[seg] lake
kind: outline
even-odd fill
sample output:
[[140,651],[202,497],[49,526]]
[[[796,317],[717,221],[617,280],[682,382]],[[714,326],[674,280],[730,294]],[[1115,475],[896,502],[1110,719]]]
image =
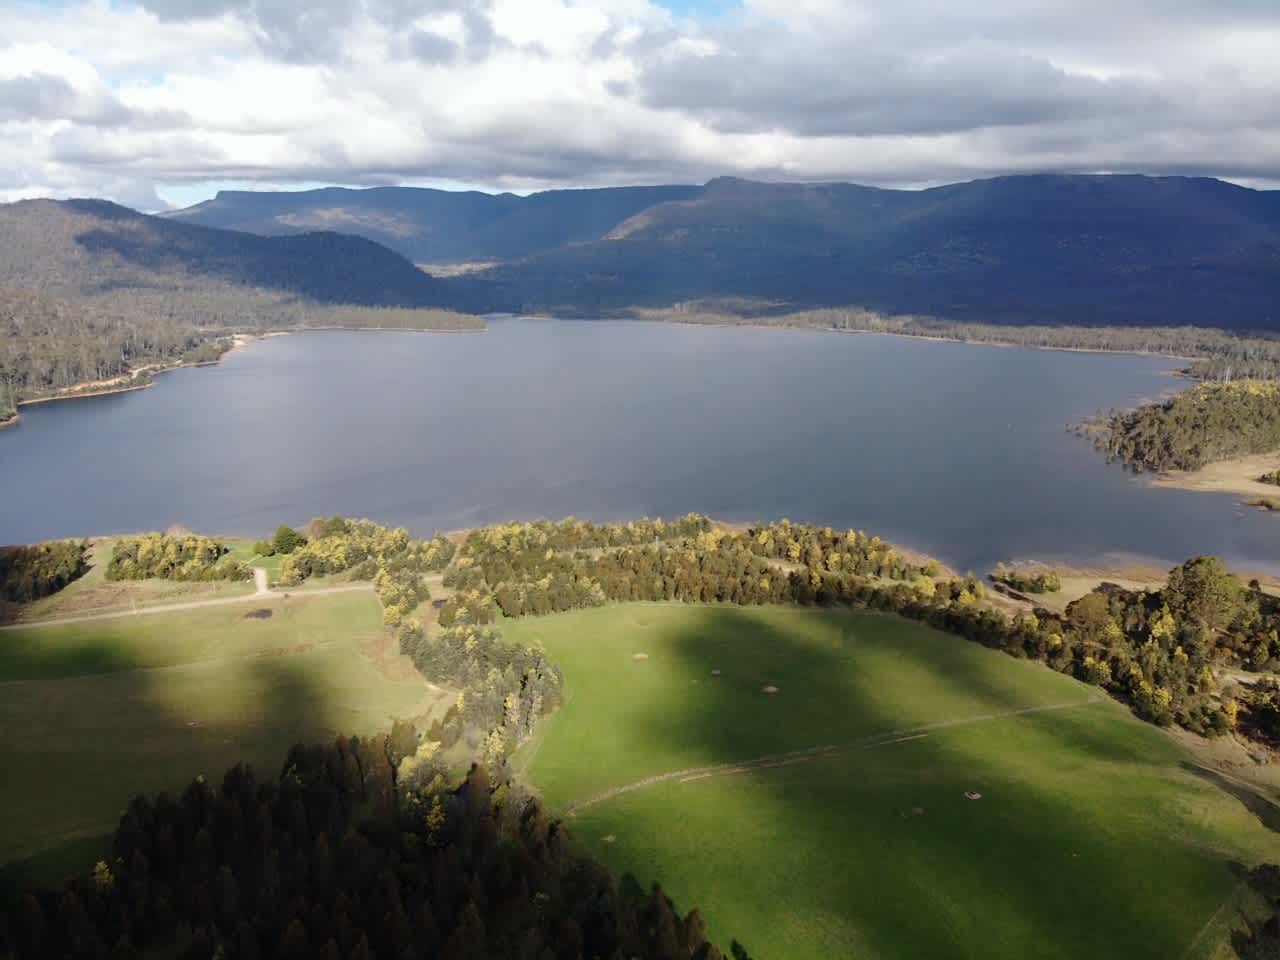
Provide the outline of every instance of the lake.
[[868,530],[981,574],[998,560],[1152,560],[1170,564],[1200,553],[1219,553],[1241,568],[1280,571],[1280,518],[1238,506],[1238,497],[1149,488],[1064,428],[1102,409],[1125,406],[1179,387],[1168,359],[1053,352],[807,331],[499,319],[479,334],[315,332],[259,341],[216,366],[171,372],[146,391],[24,407],[21,425],[0,432],[0,543],[155,529],[178,523],[207,534],[264,536],[282,522],[299,524],[316,515],[365,516],[422,534],[506,520],[572,515],[601,521],[695,511],[732,521],[781,518]]

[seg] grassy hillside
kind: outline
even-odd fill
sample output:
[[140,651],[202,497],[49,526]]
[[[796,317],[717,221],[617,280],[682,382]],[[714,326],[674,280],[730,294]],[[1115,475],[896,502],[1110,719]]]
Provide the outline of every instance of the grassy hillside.
[[567,814],[576,836],[616,871],[657,878],[677,900],[696,893],[713,934],[737,936],[753,955],[798,957],[1213,957],[1226,939],[1240,885],[1231,862],[1251,863],[1280,855],[1280,842],[1237,800],[1201,777],[1174,741],[1066,677],[891,617],[837,612],[634,604],[506,624],[512,643],[542,643],[566,674],[567,702],[517,759],[552,808]]
[[[433,710],[442,695],[382,643],[380,605],[372,591],[278,600],[245,599],[244,603],[95,623],[26,628],[0,632],[0,676],[5,692],[0,708],[0,727],[23,734],[6,738],[0,752],[10,785],[0,800],[0,864],[41,853],[55,856],[62,845],[109,831],[132,796],[178,786],[197,774],[216,775],[242,759],[270,772],[294,741],[327,741],[337,734],[382,732],[396,716],[420,716]],[[271,616],[246,616],[265,609]]]

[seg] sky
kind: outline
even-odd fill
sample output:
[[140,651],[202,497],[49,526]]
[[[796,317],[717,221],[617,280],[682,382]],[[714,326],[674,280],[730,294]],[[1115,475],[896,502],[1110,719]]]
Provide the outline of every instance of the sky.
[[546,188],[703,181],[720,175],[913,187],[1021,172],[1133,172],[1214,176],[1268,189],[1280,185],[1280,0],[423,0],[0,0],[0,201],[35,196],[101,196],[148,211],[197,202],[224,188],[267,189],[398,184],[525,192]]

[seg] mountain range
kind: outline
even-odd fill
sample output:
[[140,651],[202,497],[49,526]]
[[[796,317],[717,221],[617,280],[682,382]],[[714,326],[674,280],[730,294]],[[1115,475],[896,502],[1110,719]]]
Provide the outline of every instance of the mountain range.
[[147,297],[197,323],[215,308],[226,322],[265,302],[456,308],[476,312],[550,312],[582,316],[627,315],[627,308],[733,298],[749,313],[856,304],[879,312],[992,322],[1103,325],[1198,325],[1240,330],[1280,330],[1280,192],[1254,190],[1208,178],[1044,175],[997,178],[909,192],[846,184],[761,183],[725,177],[702,185],[552,191],[524,197],[401,187],[280,192],[221,192],[213,200],[162,216],[150,216],[100,200],[28,201],[0,206],[0,288],[34,290],[72,300]]
[[1124,175],[1039,175],[996,178],[921,190],[891,190],[856,185],[763,183],[723,177],[702,185],[544,192],[525,197],[398,187],[277,193],[222,192],[212,200],[169,215],[173,220],[281,236],[325,226],[375,239],[421,264],[481,263],[483,267],[449,279],[449,302],[477,311],[550,311],[588,315],[703,298],[743,297],[786,308],[855,304],[890,313],[923,313],[964,320],[1093,324],[1195,324],[1240,329],[1280,328],[1280,192],[1254,190],[1213,179]]

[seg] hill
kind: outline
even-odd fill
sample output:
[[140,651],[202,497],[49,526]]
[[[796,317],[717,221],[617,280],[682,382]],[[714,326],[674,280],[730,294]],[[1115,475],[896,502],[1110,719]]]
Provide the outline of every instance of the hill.
[[228,328],[269,328],[301,325],[439,328],[481,324],[479,320],[432,309],[448,302],[449,294],[442,282],[423,273],[402,256],[364,238],[328,232],[271,238],[165,220],[99,200],[34,200],[0,206],[0,370],[0,423],[13,416],[17,402],[66,391],[82,383],[111,388],[134,383],[140,371],[214,359],[229,345],[223,338]]
[[399,255],[367,239],[328,231],[272,238],[184,223],[144,214],[101,200],[35,200],[0,206],[0,229],[7,241],[0,253],[0,286],[30,289],[66,296],[89,297],[130,289],[179,291],[230,296],[238,289],[259,293],[273,291],[321,302],[387,307],[437,306],[446,298],[442,286]]
[[332,188],[294,192],[221,191],[211,200],[167,215],[173,220],[269,235],[288,235],[316,229],[337,230],[374,239],[421,263],[504,260],[523,257],[566,245],[599,239],[622,222],[658,204],[690,199],[700,194],[700,187],[665,186],[549,191],[525,197],[407,187],[384,187],[359,190]]
[[556,250],[462,280],[475,299],[496,308],[572,306],[584,312],[712,297],[752,297],[793,307],[857,304],[886,313],[926,313],[949,319],[1009,323],[1202,325],[1238,329],[1280,329],[1280,196],[1210,180],[1134,177],[1035,176],[975,182],[916,192],[882,190],[846,185],[759,184],[738,180],[712,181],[696,199],[660,205],[631,218],[594,243]]

